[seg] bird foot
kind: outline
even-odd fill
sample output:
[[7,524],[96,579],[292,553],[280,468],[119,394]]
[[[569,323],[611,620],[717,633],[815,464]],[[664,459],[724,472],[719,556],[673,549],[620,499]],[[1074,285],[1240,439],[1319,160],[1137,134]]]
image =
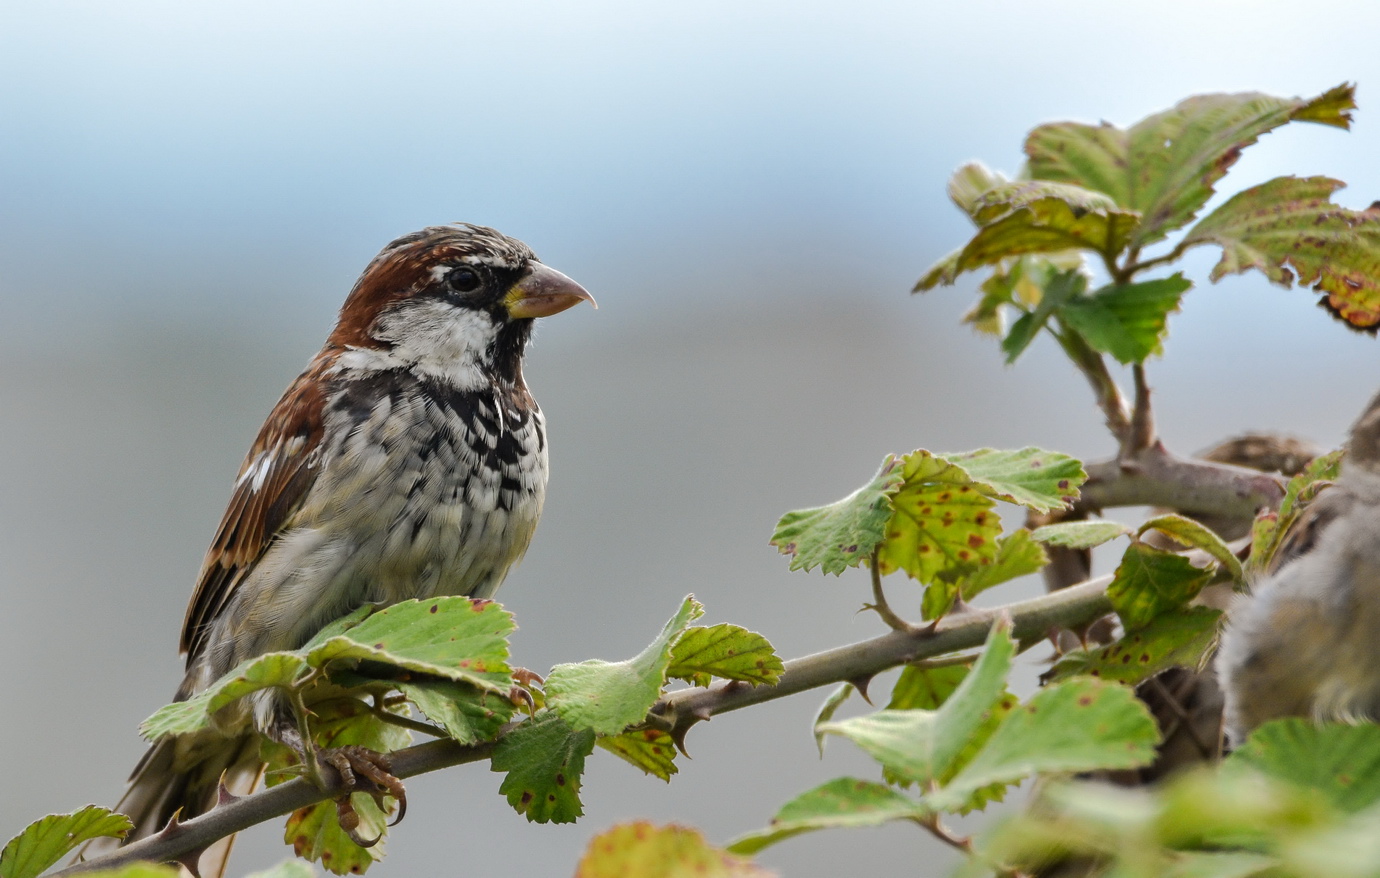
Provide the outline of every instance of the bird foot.
[[362,847],[372,847],[382,838],[382,834],[372,839],[364,838],[358,834],[360,819],[351,802],[351,795],[357,791],[370,795],[382,811],[384,795],[393,797],[398,803],[398,813],[389,826],[397,825],[404,818],[407,804],[405,788],[401,780],[392,774],[391,762],[385,754],[358,745],[350,745],[320,751],[318,755],[321,762],[335,769],[346,789],[335,799],[340,826],[354,842]]
[[536,705],[531,689],[533,685],[540,686],[544,684],[544,677],[528,669],[520,667],[516,667],[511,670],[514,683],[508,696],[513,705],[524,709],[530,714],[534,713]]

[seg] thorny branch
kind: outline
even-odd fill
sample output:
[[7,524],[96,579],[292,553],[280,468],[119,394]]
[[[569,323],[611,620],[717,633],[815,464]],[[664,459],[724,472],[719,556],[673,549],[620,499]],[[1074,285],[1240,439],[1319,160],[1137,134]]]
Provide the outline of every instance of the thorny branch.
[[[878,673],[910,662],[981,646],[999,613],[1009,613],[1014,623],[1013,635],[1026,642],[1041,639],[1052,628],[1076,626],[1108,613],[1111,608],[1105,592],[1111,577],[1103,577],[1075,587],[994,610],[973,611],[945,619],[933,628],[892,631],[879,637],[786,662],[780,681],[774,686],[749,687],[732,681],[704,689],[686,689],[669,694],[652,711],[681,741],[689,727],[713,716],[845,681],[865,680]],[[340,794],[339,781],[332,773],[322,790],[301,778],[226,803],[206,814],[102,856],[54,873],[54,877],[112,868],[138,861],[170,862],[252,826]],[[497,745],[496,741],[467,747],[446,739],[417,745],[390,753],[394,775],[401,779],[489,758]],[[505,735],[516,723],[504,728]]]

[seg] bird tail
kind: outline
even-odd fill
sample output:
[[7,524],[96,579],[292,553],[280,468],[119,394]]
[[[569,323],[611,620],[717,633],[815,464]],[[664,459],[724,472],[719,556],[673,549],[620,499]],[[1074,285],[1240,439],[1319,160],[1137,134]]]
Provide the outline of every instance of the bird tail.
[[[154,834],[165,828],[173,817],[183,822],[210,811],[219,802],[221,785],[232,795],[241,796],[252,792],[260,780],[264,767],[260,761],[258,739],[254,734],[208,739],[202,734],[161,739],[148,749],[132,773],[129,788],[116,807],[117,811],[130,817],[134,826],[122,843],[112,839],[98,839],[83,847],[77,858],[90,859],[111,851],[116,847]],[[224,874],[234,839],[233,835],[217,842],[201,854],[198,874],[204,878],[215,878]]]

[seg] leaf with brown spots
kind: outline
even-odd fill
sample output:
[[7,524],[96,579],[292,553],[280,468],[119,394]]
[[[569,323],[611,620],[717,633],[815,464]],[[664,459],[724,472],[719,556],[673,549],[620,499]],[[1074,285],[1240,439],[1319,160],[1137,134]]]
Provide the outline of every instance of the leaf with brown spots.
[[1113,643],[1087,651],[1078,650],[1068,653],[1042,677],[1046,680],[1060,680],[1079,675],[1087,675],[1128,685],[1134,685],[1171,667],[1200,668],[1215,643],[1221,612],[1205,607],[1188,607],[1159,615],[1141,629],[1129,633]]
[[616,826],[592,838],[575,872],[575,878],[688,878],[773,878],[773,874],[742,858],[710,845],[698,830],[676,825],[657,827],[646,820]]
[[533,719],[523,723],[501,738],[492,758],[491,770],[507,774],[499,789],[511,805],[532,823],[571,823],[583,814],[579,793],[585,760],[594,747],[595,735],[590,729],[574,730],[554,711],[542,711]]
[[988,563],[995,557],[997,539],[1001,533],[1001,524],[993,503],[962,468],[922,448],[902,458],[903,484],[891,501],[894,511],[886,525],[886,539],[879,548],[880,570],[885,573],[900,569],[921,582],[930,583],[943,571]]
[[1106,194],[1121,208],[1138,212],[1142,218],[1129,243],[1138,248],[1154,242],[1191,221],[1214,193],[1214,186],[1238,159],[1241,152],[1264,134],[1292,121],[1306,121],[1348,129],[1355,104],[1353,87],[1345,83],[1312,99],[1274,97],[1258,93],[1201,95],[1188,98],[1167,111],[1155,114],[1124,130],[1105,123],[1096,126],[1070,122],[1041,125],[1031,132],[1025,146],[1031,175],[1036,179],[1078,185]]
[[[358,792],[350,798],[360,821],[357,833],[364,837],[381,839],[369,849],[357,845],[340,826],[334,801],[319,802],[293,812],[286,822],[284,840],[301,858],[319,862],[329,871],[336,874],[362,874],[375,862],[384,856],[388,818],[396,803],[387,799],[388,811],[381,810],[371,796]],[[316,746],[322,749],[354,745],[385,754],[405,746],[411,741],[408,731],[383,721],[364,703],[350,696],[312,702],[312,727]],[[280,745],[267,747],[262,751],[269,757],[269,786],[291,778],[283,770],[297,763],[296,752]],[[397,710],[405,713],[406,707],[399,705]]]
[[1158,549],[1135,540],[1127,549],[1106,592],[1126,631],[1135,631],[1148,625],[1155,617],[1186,605],[1213,578],[1213,570],[1194,567],[1184,556]]
[[328,628],[301,650],[312,667],[326,667],[333,662],[379,661],[397,668],[459,681],[506,698],[512,686],[507,639],[515,628],[511,614],[495,602],[450,596],[400,602],[373,612],[339,634]]
[[1380,329],[1380,205],[1357,211],[1334,204],[1330,195],[1345,184],[1325,177],[1296,178],[1279,177],[1237,194],[1197,224],[1186,236],[1182,246],[1213,244],[1222,247],[1222,258],[1210,273],[1214,282],[1229,274],[1255,269],[1280,286],[1309,286],[1326,296],[1318,303],[1353,329],[1374,333]]
[[615,736],[596,738],[597,745],[613,753],[646,773],[669,782],[671,776],[679,771],[674,762],[677,751],[673,738],[668,732],[659,729],[648,728],[628,731]]
[[1043,548],[1031,539],[1031,532],[1023,528],[998,539],[996,556],[990,564],[956,568],[952,577],[943,573],[938,580],[928,586],[922,599],[922,616],[926,621],[940,618],[950,610],[955,599],[960,596],[966,601],[988,589],[1016,578],[1037,572],[1048,563],[1048,558]]
[[1028,447],[1017,450],[1005,451],[986,448],[968,452],[943,455],[946,460],[962,468],[986,495],[1040,512],[1066,508],[1078,497],[1079,489],[1087,477],[1080,461],[1067,455],[1034,447]]
[[708,686],[713,677],[746,682],[755,685],[776,683],[784,666],[769,641],[762,635],[733,624],[721,624],[709,627],[692,627],[683,632],[672,647],[671,663],[666,672],[668,678],[683,679],[700,686]]
[[804,793],[782,806],[767,828],[739,837],[729,844],[728,850],[740,854],[752,854],[780,841],[803,833],[830,828],[853,828],[877,826],[897,820],[914,820],[925,816],[928,812],[920,803],[882,784],[846,777],[836,779]]
[[448,735],[461,745],[471,745],[494,739],[503,725],[512,717],[514,706],[510,697],[475,688],[466,683],[444,680],[426,680],[422,681],[399,681],[392,684],[430,720],[445,729]]
[[839,574],[848,567],[856,567],[871,554],[872,550],[885,537],[886,525],[892,514],[889,498],[898,490],[902,480],[901,461],[889,454],[871,481],[841,500],[825,506],[788,512],[781,517],[770,541],[783,554],[791,555],[790,570],[810,570],[817,566],[825,573]]

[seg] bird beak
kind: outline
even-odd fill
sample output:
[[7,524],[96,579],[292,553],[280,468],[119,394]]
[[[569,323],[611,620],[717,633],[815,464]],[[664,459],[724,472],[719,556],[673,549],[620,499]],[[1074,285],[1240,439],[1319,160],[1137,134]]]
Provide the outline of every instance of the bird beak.
[[530,271],[511,287],[504,299],[504,304],[510,316],[516,319],[546,317],[566,310],[586,300],[597,309],[597,304],[591,295],[580,285],[562,273],[543,264],[533,262]]

